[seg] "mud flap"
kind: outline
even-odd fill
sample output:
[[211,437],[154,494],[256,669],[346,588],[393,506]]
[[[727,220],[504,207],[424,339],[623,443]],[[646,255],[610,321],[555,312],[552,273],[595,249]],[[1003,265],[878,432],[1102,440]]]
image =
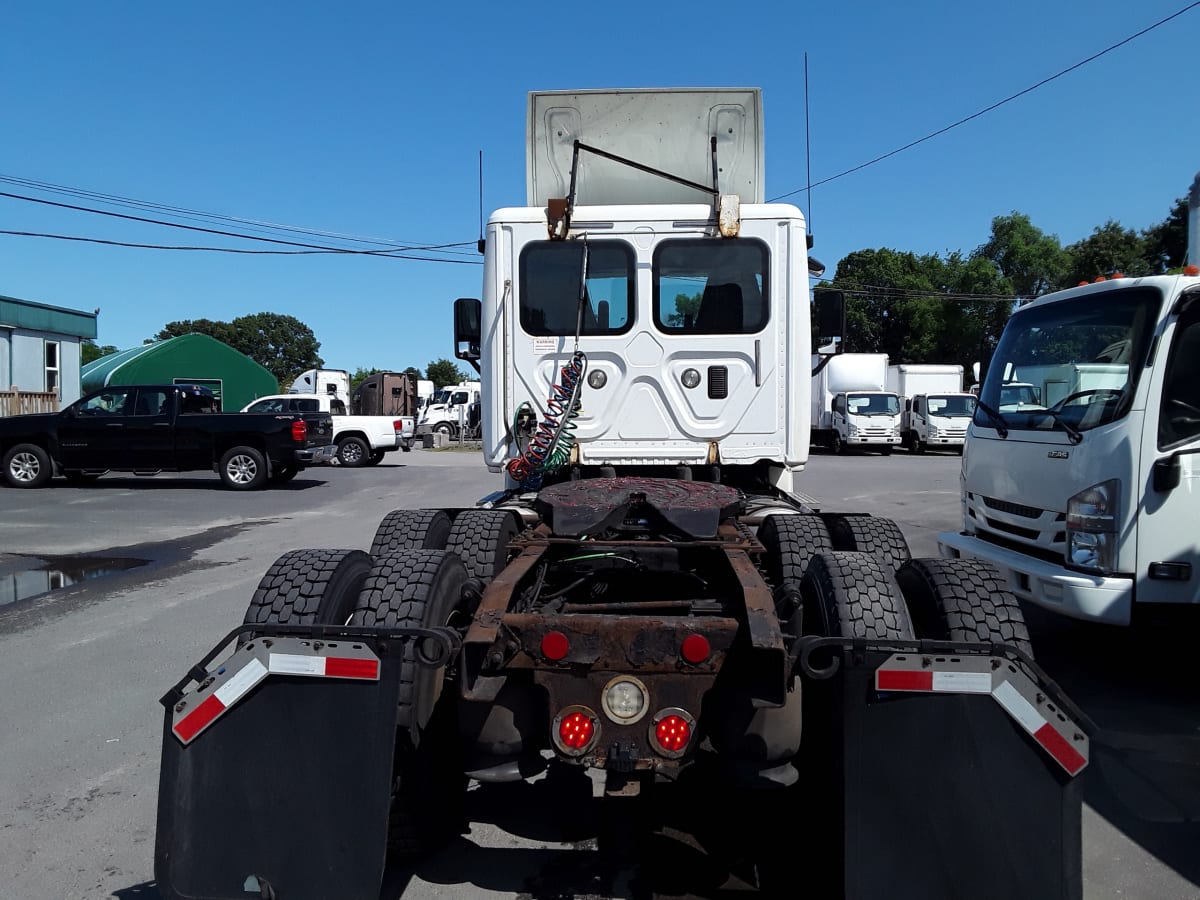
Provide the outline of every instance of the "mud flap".
[[[201,664],[162,701],[167,706],[162,751],[155,858],[156,885],[165,900],[245,900],[262,897],[283,900],[377,900],[385,864],[400,671],[399,640],[318,641],[260,636],[207,673]],[[199,685],[187,694],[180,689],[190,679]]]
[[[804,769],[830,773],[828,793],[823,799],[832,815],[821,841],[831,860],[829,895],[850,898],[960,898],[1008,900],[1015,897],[1075,900],[1082,897],[1081,809],[1088,742],[1078,713],[1032,665],[1022,666],[1014,650],[1002,656],[980,656],[978,644],[972,656],[942,656],[859,649],[843,650],[837,675],[806,690],[806,715],[814,713],[830,722],[829,739],[805,750]],[[807,717],[806,736],[820,727]]]

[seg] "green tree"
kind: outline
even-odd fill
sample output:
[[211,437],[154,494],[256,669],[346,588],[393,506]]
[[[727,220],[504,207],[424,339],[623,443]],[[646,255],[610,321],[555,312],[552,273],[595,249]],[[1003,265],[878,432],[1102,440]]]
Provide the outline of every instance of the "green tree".
[[415,379],[420,380],[426,379],[420,368],[412,366],[408,366],[402,371],[412,374]]
[[323,367],[324,361],[319,355],[320,343],[307,325],[292,316],[266,312],[237,317],[229,323],[204,319],[169,322],[153,339],[162,340],[190,333],[206,334],[225,343],[248,356],[270,371],[281,384],[290,384],[303,370]]
[[85,339],[81,344],[81,365],[85,365],[98,359],[114,353],[119,352],[118,348],[112,345],[108,345],[98,346],[92,339]]
[[1117,273],[1133,276],[1151,275],[1156,267],[1146,259],[1146,246],[1142,235],[1131,229],[1124,228],[1111,219],[1102,226],[1096,227],[1090,236],[1066,248],[1071,263],[1062,287],[1067,287]]
[[[1143,234],[1145,256],[1153,274],[1160,274],[1184,266],[1187,247],[1187,199],[1182,197],[1176,200],[1167,218],[1162,222],[1145,230]],[[1200,260],[1189,260],[1193,264],[1200,263]]]
[[1033,225],[1028,216],[1015,211],[1010,216],[993,217],[991,237],[974,252],[973,256],[990,260],[1009,284],[1011,289],[1018,297],[1033,298],[1063,285],[1070,261],[1057,236],[1047,235]]
[[350,382],[350,391],[352,395],[361,383],[370,376],[387,370],[375,368],[367,369],[360,367],[351,375]]
[[668,315],[666,323],[669,327],[682,327],[689,322],[694,323],[697,316],[702,298],[702,292],[698,292],[692,295],[676,294],[674,302],[674,312]]
[[458,384],[466,379],[465,375],[457,365],[448,359],[443,358],[430,362],[426,369],[428,379],[434,383],[435,388]]

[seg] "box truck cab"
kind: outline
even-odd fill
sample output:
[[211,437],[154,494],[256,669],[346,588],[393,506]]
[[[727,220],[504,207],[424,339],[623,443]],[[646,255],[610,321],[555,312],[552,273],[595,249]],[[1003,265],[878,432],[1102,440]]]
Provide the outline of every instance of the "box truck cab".
[[[1025,601],[1074,617],[1126,626],[1150,605],[1200,604],[1200,546],[1195,528],[1200,516],[1200,268],[1189,266],[1182,275],[1113,279],[1047,295],[1017,310],[1006,325],[985,378],[969,432],[961,475],[963,526],[961,532],[938,535],[942,556],[989,559],[1005,573],[1009,588]],[[1191,259],[1198,250],[1195,225],[1197,189],[1193,187]]]
[[848,447],[877,450],[887,456],[900,441],[900,401],[897,394],[887,388],[888,355],[884,354],[845,353],[829,357],[813,357],[812,426],[811,442],[841,454]]
[[296,377],[288,389],[287,393],[315,393],[333,395],[348,409],[352,406],[352,401],[350,389],[351,379],[349,372],[345,370],[317,369],[310,369],[302,372]]
[[888,387],[902,398],[903,410],[901,417],[901,444],[911,452],[921,453],[928,449],[953,449],[961,454],[969,422],[974,411],[976,399],[973,394],[962,391],[963,369],[961,365],[928,364],[906,364],[888,366]]

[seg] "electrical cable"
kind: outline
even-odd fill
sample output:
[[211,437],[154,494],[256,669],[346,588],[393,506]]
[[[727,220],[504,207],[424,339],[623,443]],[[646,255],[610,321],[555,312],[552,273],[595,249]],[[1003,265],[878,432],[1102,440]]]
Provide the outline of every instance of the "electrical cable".
[[1172,14],[1104,49],[1010,96],[940,129],[882,155],[832,176],[780,195],[767,202],[774,202],[831,182],[880,162],[927,141],[988,113],[1090,63],[1177,18],[1200,5],[1200,0],[1195,1]]

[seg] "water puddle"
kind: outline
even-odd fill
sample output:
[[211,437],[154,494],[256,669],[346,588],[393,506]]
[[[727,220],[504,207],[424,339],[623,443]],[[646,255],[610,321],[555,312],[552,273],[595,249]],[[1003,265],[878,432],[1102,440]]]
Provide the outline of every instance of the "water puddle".
[[100,556],[41,558],[42,565],[30,569],[0,568],[0,607],[86,581],[125,571],[145,565],[150,561],[145,559]]

